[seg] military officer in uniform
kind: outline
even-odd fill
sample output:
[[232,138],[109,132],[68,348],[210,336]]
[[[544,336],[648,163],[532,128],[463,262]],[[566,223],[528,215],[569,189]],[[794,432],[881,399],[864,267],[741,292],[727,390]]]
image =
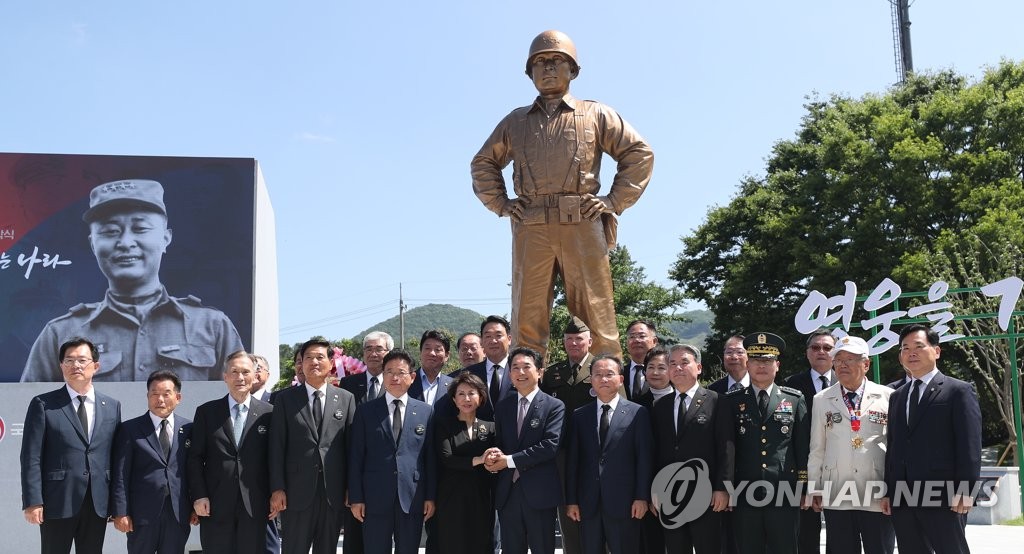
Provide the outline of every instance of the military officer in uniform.
[[735,390],[727,394],[735,427],[735,482],[759,486],[738,490],[733,522],[739,553],[764,554],[766,546],[769,553],[792,553],[797,551],[800,502],[807,475],[810,419],[803,396],[798,390],[774,384],[785,343],[781,337],[768,332],[757,332],[746,336],[743,344],[748,356],[747,367],[751,385],[747,388]]
[[74,336],[86,336],[93,340],[104,359],[103,369],[95,374],[95,381],[143,381],[156,370],[172,370],[183,380],[218,380],[228,354],[244,349],[238,332],[224,313],[204,305],[194,296],[179,298],[170,295],[159,279],[160,262],[172,239],[161,184],[151,180],[132,179],[106,183],[95,187],[90,194],[90,206],[82,218],[89,226],[89,241],[100,270],[108,280],[108,290],[102,301],[75,305],[67,313],[47,323],[32,346],[21,382],[60,381],[62,377],[52,356],[60,344]]
[[[576,49],[571,39],[560,31],[545,31],[533,39],[524,68],[540,94],[531,105],[512,110],[498,125],[471,162],[473,191],[485,206],[499,216],[512,218],[512,334],[518,345],[545,353],[549,336],[549,322],[556,273],[562,275],[568,309],[592,326],[594,353],[621,356],[613,300],[613,294],[608,252],[615,242],[616,216],[634,204],[647,186],[653,170],[653,153],[642,137],[611,108],[600,103],[575,99],[569,92],[569,83],[579,75]],[[617,162],[617,170],[609,193],[600,196],[600,164],[605,152]],[[513,187],[516,198],[510,198],[501,170],[513,162]]]
[[[592,387],[591,368],[594,358],[589,352],[593,342],[589,327],[578,317],[572,316],[564,331],[563,343],[568,359],[549,366],[544,372],[540,387],[542,391],[562,401],[565,405],[566,413],[571,414],[578,408],[595,401],[596,393]],[[562,538],[562,547],[564,554],[578,554],[581,550],[580,522],[568,517],[564,506],[557,511]],[[565,467],[567,442],[563,441],[556,459],[560,477],[565,483]],[[564,432],[567,437],[570,431],[571,418],[566,418],[566,428]]]

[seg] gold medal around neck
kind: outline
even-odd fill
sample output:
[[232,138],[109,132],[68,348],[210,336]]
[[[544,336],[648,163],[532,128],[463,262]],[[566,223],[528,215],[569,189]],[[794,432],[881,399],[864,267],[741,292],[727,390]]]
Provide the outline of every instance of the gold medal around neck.
[[861,436],[857,435],[856,435],[852,438],[851,443],[853,448],[855,449],[859,449],[863,446],[864,442]]

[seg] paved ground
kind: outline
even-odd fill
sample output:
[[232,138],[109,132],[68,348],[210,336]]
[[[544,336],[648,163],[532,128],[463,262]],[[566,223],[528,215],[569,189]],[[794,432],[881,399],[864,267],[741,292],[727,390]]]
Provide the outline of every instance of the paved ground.
[[[1024,526],[978,525],[970,525],[966,528],[969,545],[973,553],[980,554],[1020,554],[1024,543]],[[824,552],[825,536],[823,531],[822,538],[822,552]],[[338,554],[342,554],[342,549],[339,544]],[[555,554],[562,554],[562,550],[558,549]],[[420,549],[420,553],[425,553],[424,549]]]

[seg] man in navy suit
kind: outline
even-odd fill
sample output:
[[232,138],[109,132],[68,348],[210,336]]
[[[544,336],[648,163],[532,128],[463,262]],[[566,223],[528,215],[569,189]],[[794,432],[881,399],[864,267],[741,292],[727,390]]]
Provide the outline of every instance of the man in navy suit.
[[[363,337],[363,360],[367,368],[365,372],[346,376],[340,380],[338,386],[350,392],[354,396],[357,407],[368,401],[384,396],[383,358],[394,348],[394,340],[388,333],[381,331],[372,331]],[[345,515],[344,530],[344,554],[364,554],[364,548],[362,522],[354,517],[351,510],[347,510]]]
[[677,344],[669,349],[670,378],[675,390],[673,394],[664,397],[655,404],[652,411],[655,432],[656,456],[655,473],[670,465],[695,459],[704,461],[712,487],[712,501],[696,519],[677,526],[663,507],[679,500],[663,494],[658,499],[661,521],[673,525],[665,525],[664,538],[668,552],[695,552],[699,554],[719,554],[722,544],[722,514],[726,513],[729,501],[726,483],[732,481],[734,461],[734,431],[731,413],[725,397],[700,385],[697,379],[702,371],[700,350],[688,344]]
[[330,384],[327,380],[333,367],[330,342],[320,339],[312,339],[301,346],[305,384],[301,387],[291,387],[277,396],[272,417],[270,452],[270,470],[271,508],[281,513],[283,536],[283,549],[284,554],[309,553],[311,546],[316,554],[335,553],[346,510],[344,504],[347,481],[347,444],[355,410],[355,401],[351,393]]
[[571,417],[566,468],[566,512],[569,518],[579,522],[581,527],[582,550],[583,554],[603,554],[606,548],[612,554],[636,553],[639,546],[639,521],[647,513],[652,475],[652,439],[649,415],[644,407],[620,397],[619,390],[623,382],[622,363],[612,356],[601,356],[595,359],[590,369],[592,387],[597,396],[597,402],[589,403],[575,410]]
[[393,350],[383,358],[386,395],[365,403],[357,408],[352,434],[352,451],[349,468],[349,500],[353,516],[363,523],[365,553],[371,554],[389,554],[393,539],[396,554],[414,554],[418,551],[424,521],[433,517],[436,492],[436,458],[434,452],[432,409],[426,403],[410,398],[407,392],[414,378],[412,358],[405,351]]
[[250,394],[254,370],[254,365],[245,351],[238,351],[229,356],[223,371],[223,378],[230,392],[227,396],[200,405],[196,410],[187,462],[187,477],[194,510],[200,518],[200,539],[205,552],[260,552],[266,548],[266,519],[276,517],[277,512],[270,509],[270,496],[268,476],[268,452],[272,405],[253,398]]
[[930,553],[965,553],[969,551],[963,528],[980,480],[981,420],[979,404],[970,384],[940,373],[937,367],[940,351],[938,334],[926,326],[915,324],[903,328],[900,334],[899,360],[913,381],[895,390],[890,397],[885,472],[888,498],[882,502],[883,512],[892,515],[899,552],[903,554]]
[[[493,421],[495,406],[503,399],[512,395],[513,388],[508,377],[509,349],[511,345],[510,324],[507,320],[499,316],[491,315],[483,321],[480,328],[485,356],[485,360],[464,369],[480,377],[488,387],[488,398],[486,403],[477,410],[477,418],[484,420]],[[454,403],[446,400],[437,403],[441,409],[455,411]]]
[[159,554],[183,553],[190,533],[189,523],[194,518],[185,478],[186,466],[186,443],[190,440],[192,421],[173,412],[181,399],[181,380],[170,370],[159,370],[150,374],[147,380],[148,412],[138,417],[127,421],[120,426],[115,439],[111,477],[111,510],[115,529],[128,534],[127,545],[129,554]]
[[[444,334],[437,330],[428,330],[423,333],[420,342],[420,350],[421,368],[416,372],[415,377],[408,391],[410,397],[424,402],[435,407],[439,398],[444,398],[454,378],[440,373],[449,358],[450,352],[450,339]],[[440,554],[437,529],[437,518],[432,518],[425,522],[426,542],[426,554]]]
[[440,373],[450,356],[450,339],[444,334],[437,330],[426,330],[421,337],[420,345],[421,369],[417,371],[414,379],[408,391],[410,397],[424,402],[432,406],[437,405],[437,400],[447,394],[447,390],[454,378]]
[[553,554],[556,507],[562,504],[561,486],[556,465],[556,456],[562,433],[565,414],[562,402],[540,391],[539,382],[543,374],[542,358],[535,350],[519,347],[510,352],[509,378],[518,393],[500,401],[495,412],[496,445],[485,453],[487,470],[499,473],[495,496],[500,522],[502,553],[525,554],[528,548],[535,554]]
[[26,413],[20,458],[24,517],[31,524],[40,525],[41,552],[66,554],[71,551],[73,542],[78,554],[101,553],[103,546],[108,511],[110,461],[114,435],[121,418],[119,401],[95,391],[91,380],[99,367],[99,353],[95,345],[85,338],[74,338],[60,345],[57,358],[65,381],[65,387],[32,398]]

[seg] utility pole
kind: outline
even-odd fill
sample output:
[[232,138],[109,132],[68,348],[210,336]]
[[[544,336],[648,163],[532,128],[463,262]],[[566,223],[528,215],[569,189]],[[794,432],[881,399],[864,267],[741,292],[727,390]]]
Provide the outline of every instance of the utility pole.
[[400,281],[399,286],[400,291],[399,304],[400,328],[400,348],[405,349],[405,329],[404,314],[406,307],[404,303],[402,291],[402,284]]

